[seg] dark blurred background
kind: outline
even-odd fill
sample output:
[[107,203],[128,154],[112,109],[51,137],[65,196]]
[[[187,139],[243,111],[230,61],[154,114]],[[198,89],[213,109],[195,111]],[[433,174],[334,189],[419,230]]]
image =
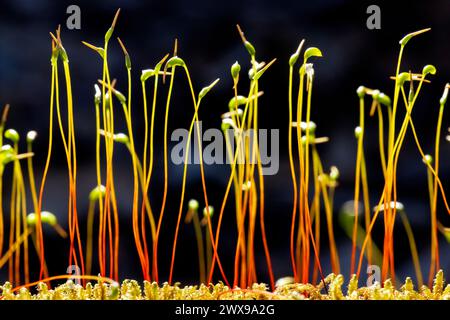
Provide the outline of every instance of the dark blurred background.
[[[89,191],[95,186],[95,115],[93,102],[94,84],[101,76],[102,64],[98,56],[81,44],[82,39],[100,47],[117,8],[122,10],[115,33],[126,43],[133,65],[133,112],[138,148],[142,149],[142,96],[139,80],[141,69],[151,68],[167,53],[172,53],[174,38],[179,40],[178,54],[189,64],[196,91],[218,77],[222,79],[205,100],[200,113],[204,128],[220,127],[220,114],[227,111],[227,103],[233,94],[230,67],[237,59],[242,65],[242,84],[249,66],[248,58],[235,27],[238,22],[256,48],[259,60],[279,59],[262,78],[260,87],[264,92],[260,105],[260,128],[280,128],[280,169],[277,175],[266,177],[266,198],[267,230],[276,277],[290,275],[289,236],[292,200],[292,190],[287,155],[287,106],[288,60],[302,38],[306,38],[306,46],[318,46],[325,56],[314,62],[316,72],[312,118],[318,124],[317,135],[330,137],[331,142],[318,147],[326,170],[333,164],[340,168],[341,176],[335,202],[335,228],[343,273],[348,276],[351,242],[337,222],[338,210],[344,202],[353,198],[354,170],[356,143],[353,131],[358,122],[358,100],[354,90],[361,84],[393,95],[393,81],[388,78],[394,74],[399,47],[398,41],[407,33],[430,26],[432,31],[408,43],[401,71],[421,72],[423,65],[434,64],[438,72],[423,89],[413,113],[418,133],[426,152],[432,153],[440,98],[445,84],[450,78],[450,43],[448,39],[450,28],[450,4],[446,1],[345,1],[341,0],[313,1],[136,1],[1,1],[0,20],[0,104],[11,103],[11,109],[7,127],[16,128],[24,139],[27,131],[33,129],[39,133],[35,146],[35,163],[39,183],[47,149],[50,84],[50,32],[62,24],[62,39],[70,59],[73,82],[75,119],[79,168],[78,179],[78,210],[84,235]],[[415,234],[425,279],[428,274],[430,254],[430,212],[427,194],[426,169],[408,131],[398,170],[398,199],[404,203]],[[134,245],[131,224],[132,177],[130,156],[125,148],[118,145],[115,149],[116,184],[121,222],[120,276],[141,278],[139,261]],[[61,224],[67,227],[67,177],[65,160],[58,132],[55,127],[56,143],[43,208],[57,214]],[[182,166],[170,165],[169,199],[160,244],[160,265],[162,280],[167,278],[176,215],[178,211]],[[182,225],[174,277],[186,284],[196,281],[198,274],[195,238],[191,225]],[[377,120],[368,117],[365,147],[371,193],[371,206],[379,200],[382,184],[377,141]],[[157,109],[155,148],[156,161],[150,194],[154,211],[159,212],[163,189],[162,132],[164,100],[160,99]],[[182,75],[176,80],[170,118],[170,128],[188,128],[193,110],[186,81]],[[45,230],[46,254],[51,274],[65,273],[67,266],[68,240],[62,240],[51,230]],[[207,182],[211,205],[220,207],[229,173],[228,165],[206,166]],[[234,212],[230,206],[225,219],[219,251],[231,277],[236,235]],[[399,221],[396,230],[396,268],[401,277],[414,274],[406,235]],[[127,83],[122,53],[116,41],[112,41],[109,59],[112,77],[117,78],[117,88],[125,93]],[[450,147],[444,138],[449,123],[447,111],[444,116],[441,161],[441,176],[445,188],[450,172],[448,161]],[[189,169],[187,198],[202,199],[199,166],[193,165]],[[381,30],[369,30],[366,26],[367,8],[372,3],[381,7]],[[68,30],[66,8],[75,3],[81,8],[81,30]],[[268,281],[260,238],[256,238],[257,266],[261,281]],[[442,267],[448,269],[450,262],[447,242],[440,236]],[[320,250],[325,272],[330,272],[327,241],[324,235]],[[439,219],[445,226],[450,224],[445,209],[439,206]],[[4,198],[8,199],[10,177],[6,174]],[[116,123],[118,130],[126,131],[121,114]],[[6,268],[0,271],[0,283],[6,279]],[[381,220],[377,235],[382,239]],[[160,93],[165,100],[166,84]],[[153,86],[148,84],[149,100]],[[5,203],[5,216],[10,211]],[[241,94],[248,88],[242,85]]]

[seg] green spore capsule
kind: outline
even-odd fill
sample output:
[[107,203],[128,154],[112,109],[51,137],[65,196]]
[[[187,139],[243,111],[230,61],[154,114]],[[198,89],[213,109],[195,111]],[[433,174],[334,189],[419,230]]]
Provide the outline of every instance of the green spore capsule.
[[185,65],[185,64],[184,60],[178,57],[179,56],[174,56],[168,60],[166,64],[166,68],[169,68],[179,66],[184,67]]
[[[51,226],[55,226],[57,224],[57,220],[56,216],[52,213],[48,211],[42,211],[41,214],[41,222],[45,223]],[[28,213],[26,220],[28,225],[31,226],[35,226],[37,222],[38,218],[36,213],[30,213],[29,215]]]
[[214,213],[214,207],[212,206],[208,206],[208,210],[206,206],[203,210],[203,215],[206,217],[208,213],[209,210],[209,216],[212,217]]
[[215,86],[220,80],[219,78],[217,79],[212,83],[209,86],[205,87],[202,89],[201,90],[199,94],[199,100],[200,100]]
[[309,47],[311,48],[306,49],[304,54],[304,58],[305,64],[307,60],[312,57],[321,57],[323,56],[321,50],[319,48],[313,47]]
[[425,65],[422,71],[423,78],[424,77],[429,74],[434,75],[436,74],[437,70],[435,66],[431,65]]
[[31,143],[35,140],[37,136],[37,132],[33,130],[27,133],[26,138],[27,143]]
[[232,66],[231,69],[231,73],[233,80],[237,81],[241,68],[241,67],[237,60]]
[[190,201],[189,199],[188,205],[188,209],[194,211],[198,211],[199,207],[199,202],[195,199],[191,199]]
[[14,129],[7,129],[4,134],[5,138],[9,139],[15,143],[17,143],[20,139],[18,132]]
[[234,110],[238,108],[239,106],[244,105],[246,104],[248,100],[247,97],[246,97],[239,95],[238,96],[231,98],[228,104],[229,110]]
[[129,137],[124,133],[116,133],[118,134],[114,134],[113,140],[116,142],[118,142],[124,144],[128,144],[129,142]]
[[93,189],[91,191],[89,195],[89,200],[91,201],[95,201],[99,199],[104,197],[106,192],[106,189],[104,185],[100,185],[98,186],[97,186]]
[[356,89],[357,94],[360,99],[364,97],[366,93],[366,88],[363,86],[359,86],[357,90]]

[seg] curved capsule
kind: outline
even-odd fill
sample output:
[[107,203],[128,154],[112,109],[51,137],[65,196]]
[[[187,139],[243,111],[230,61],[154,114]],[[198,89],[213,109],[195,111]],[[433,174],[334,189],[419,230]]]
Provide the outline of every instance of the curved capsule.
[[305,64],[309,58],[314,57],[321,57],[323,56],[321,51],[319,48],[315,47],[311,47],[306,49],[304,54],[304,58]]
[[189,199],[188,205],[188,209],[194,211],[198,211],[199,207],[199,202],[195,199],[191,199],[190,201]]
[[126,134],[122,133],[116,133],[118,134],[114,134],[113,140],[116,142],[118,142],[124,144],[128,144],[129,142],[129,138]]
[[214,207],[212,206],[208,206],[208,209],[206,206],[203,210],[203,215],[206,217],[209,211],[209,216],[212,217],[214,213]]
[[424,77],[428,74],[430,74],[435,75],[437,70],[436,70],[435,66],[431,65],[428,65],[424,66],[422,73],[423,77]]
[[171,58],[167,61],[165,68],[169,68],[177,66],[181,66],[184,67],[185,65],[185,64],[184,60],[178,57],[179,56],[175,56]]
[[17,143],[20,139],[18,132],[14,129],[7,129],[4,134],[5,138],[9,139],[15,143]]
[[[57,220],[56,216],[52,213],[48,211],[41,211],[41,221],[51,226],[53,226],[57,225]],[[35,226],[37,222],[37,215],[34,213],[30,213],[29,215],[28,213],[26,220],[28,225],[31,226]]]
[[246,104],[248,100],[247,97],[246,97],[239,95],[230,99],[228,106],[230,110],[234,110],[238,108],[240,106]]
[[364,97],[366,93],[366,88],[363,86],[359,86],[356,91],[357,94],[360,99]]
[[232,78],[236,81],[238,79],[241,68],[241,67],[237,60],[231,67],[231,72]]
[[101,100],[101,91],[98,85],[96,84],[94,84],[94,88],[95,92],[94,96],[94,100],[96,104],[100,104]]

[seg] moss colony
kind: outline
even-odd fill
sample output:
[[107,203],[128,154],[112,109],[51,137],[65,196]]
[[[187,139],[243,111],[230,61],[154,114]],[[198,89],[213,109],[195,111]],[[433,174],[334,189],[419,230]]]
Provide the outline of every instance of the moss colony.
[[[438,220],[438,207],[450,212],[439,171],[439,152],[444,110],[450,86],[446,85],[440,101],[433,152],[427,155],[415,129],[412,112],[424,84],[438,70],[432,65],[425,65],[420,73],[402,69],[402,58],[411,39],[430,31],[425,28],[402,37],[395,72],[390,81],[394,84],[392,98],[379,90],[361,86],[356,90],[355,101],[359,101],[359,122],[355,130],[357,150],[354,171],[354,197],[335,217],[334,198],[339,182],[339,168],[323,163],[316,145],[333,140],[317,136],[318,126],[311,119],[315,61],[323,56],[316,46],[303,49],[304,39],[289,60],[289,86],[286,99],[289,162],[292,187],[292,211],[286,222],[290,244],[287,249],[293,276],[275,280],[267,234],[280,232],[266,227],[264,205],[272,199],[264,190],[264,177],[258,138],[249,139],[246,131],[259,131],[258,110],[264,101],[260,80],[276,61],[258,62],[255,48],[238,25],[238,31],[249,57],[249,71],[244,73],[238,61],[231,66],[232,85],[228,104],[224,103],[221,127],[227,146],[240,146],[229,160],[230,172],[222,201],[214,208],[208,196],[199,127],[200,107],[218,84],[218,79],[196,92],[187,63],[178,55],[177,40],[172,55],[166,54],[153,68],[141,71],[142,103],[132,102],[132,63],[124,42],[117,38],[124,55],[124,69],[127,75],[127,84],[117,84],[108,67],[108,51],[119,15],[118,11],[101,47],[83,42],[101,63],[101,78],[94,87],[96,177],[91,179],[93,188],[88,198],[87,226],[81,226],[78,218],[77,197],[77,156],[73,96],[69,56],[62,43],[60,28],[51,34],[51,83],[47,156],[43,173],[36,180],[33,163],[35,132],[30,130],[26,137],[26,151],[21,152],[19,132],[5,127],[9,106],[5,106],[0,126],[0,267],[8,270],[8,282],[0,287],[0,299],[110,299],[355,299],[450,299],[450,285],[444,286],[444,276],[440,265],[439,236],[450,238],[450,230]],[[413,232],[404,205],[397,199],[397,172],[400,155],[407,133],[411,133],[427,174],[431,228],[428,277],[424,278]],[[175,77],[186,82],[192,101],[192,116],[188,132],[188,140],[176,212],[166,212],[169,175],[168,143],[170,110]],[[68,190],[67,226],[60,226],[57,215],[49,211],[52,201],[44,202],[45,185],[51,162],[54,142],[57,138],[62,141],[67,164]],[[182,222],[193,224],[196,237],[199,285],[183,287],[177,284],[176,253],[184,245],[178,241]],[[80,268],[78,275],[53,275],[47,266],[43,224],[51,226],[61,237],[68,240],[68,265]],[[370,192],[364,150],[365,123],[367,116],[373,116],[378,124],[379,159],[367,159],[379,162],[384,183],[378,193]],[[120,229],[131,228],[144,283],[119,279]],[[402,286],[395,273],[394,230],[396,217],[400,218],[407,234],[417,286],[408,277]],[[133,176],[133,189],[128,193],[132,211],[119,214],[116,192],[123,192],[116,180],[114,161],[116,152],[126,152],[130,159],[128,170]],[[189,201],[188,170],[189,142],[198,136],[202,199]],[[153,184],[155,114],[161,110],[164,115],[163,150],[164,188]],[[350,279],[346,290],[334,233],[337,219],[353,244],[349,253]],[[224,220],[235,222],[235,233],[227,234],[226,239],[235,245],[231,270],[225,270],[221,258],[221,228]],[[362,268],[366,264],[380,266],[380,279],[369,287],[358,287]],[[12,178],[8,220],[4,219],[3,170],[11,170]],[[372,231],[375,225],[383,224],[383,247],[373,239]],[[167,270],[160,270],[159,251],[169,252],[170,264]],[[39,277],[30,271],[30,255],[39,260]],[[320,249],[326,246],[330,255],[327,265],[322,264]],[[152,202],[149,196],[150,188],[160,195],[161,204]],[[173,235],[171,243],[159,243],[161,233]],[[138,132],[133,126],[133,121],[143,120],[144,132]],[[27,209],[27,191],[31,193],[33,212]],[[119,227],[119,215],[129,218],[129,224]],[[165,223],[168,214],[176,217],[176,225]],[[248,82],[248,93],[241,95],[243,81]],[[260,272],[266,266],[268,278],[261,280]],[[120,120],[127,133],[116,131]],[[263,265],[256,265],[258,254],[264,257]],[[147,94],[148,83],[153,83],[152,94]],[[254,252],[256,240],[262,252]],[[378,199],[369,199],[372,194],[379,194]],[[56,286],[61,279],[68,282]]]

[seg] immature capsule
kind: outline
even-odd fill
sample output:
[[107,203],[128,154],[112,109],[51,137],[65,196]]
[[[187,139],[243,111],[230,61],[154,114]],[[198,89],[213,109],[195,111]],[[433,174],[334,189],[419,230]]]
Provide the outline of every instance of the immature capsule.
[[300,54],[301,48],[302,48],[304,43],[304,38],[300,43],[295,53],[291,55],[290,59],[289,60],[289,64],[292,68],[294,66],[298,59]]
[[437,70],[436,70],[435,66],[431,65],[425,65],[422,71],[423,78],[424,77],[428,74],[430,74],[435,75]]
[[110,92],[106,92],[105,97],[105,104],[107,109],[109,109],[111,104],[111,97],[109,93]]
[[[162,65],[167,58],[168,56],[168,54],[162,58],[157,64],[154,69],[146,69],[142,70],[141,76],[140,79],[143,83],[144,82],[149,78],[157,75],[162,73],[161,72],[160,70],[162,66]],[[170,73],[165,73],[168,74]]]
[[128,70],[131,70],[131,60],[128,52],[125,46],[119,37],[117,39],[121,47],[124,54],[125,60],[125,65]]
[[355,127],[354,133],[356,138],[359,139],[363,133],[363,129],[359,126]]
[[426,154],[422,160],[425,164],[432,164],[433,160],[433,157],[431,155],[427,154]]
[[91,201],[95,201],[99,199],[101,197],[102,199],[105,195],[106,191],[106,189],[104,185],[100,185],[98,186],[97,186],[93,189],[91,191],[89,195],[89,200]]
[[245,41],[244,44],[244,45],[251,57],[255,56],[256,52],[255,48],[254,47],[249,41]]
[[375,90],[373,94],[373,99],[386,106],[391,106],[391,101],[390,97],[383,93],[378,90]]
[[232,66],[231,69],[231,74],[234,81],[237,81],[241,68],[237,60]]
[[365,96],[366,92],[366,88],[363,86],[359,86],[356,91],[359,98],[363,98]]
[[[55,215],[48,211],[41,211],[41,222],[45,223],[51,226],[56,226],[57,224],[57,219]],[[38,216],[37,218],[37,214],[33,213],[29,213],[31,214],[28,214],[26,220],[28,225],[31,226],[35,226],[37,222]]]
[[7,129],[4,134],[5,138],[9,139],[15,143],[17,143],[18,142],[20,138],[18,132],[14,129]]
[[63,46],[60,43],[59,46],[59,53],[61,57],[62,61],[68,63],[69,61],[67,53]]
[[188,202],[188,206],[189,210],[196,211],[197,211],[199,207],[199,203],[196,199],[192,199]]
[[208,209],[206,206],[203,210],[203,215],[206,217],[208,213],[209,210],[209,216],[212,217],[214,213],[214,207],[212,206],[208,206]]
[[[355,201],[351,200],[344,202],[340,210],[341,215],[346,217],[350,217],[353,219],[355,215]],[[358,216],[362,216],[362,215],[364,212],[363,208],[363,204],[360,202],[358,202],[357,205],[357,212]]]
[[211,218],[213,216],[214,212],[214,207],[210,206],[208,206],[208,210],[206,206],[203,210],[203,218],[201,222],[201,225],[205,226],[207,224],[208,220],[208,211],[209,213],[209,218]]
[[178,57],[179,56],[174,56],[168,60],[166,64],[166,68],[172,68],[170,67],[180,66],[184,67],[185,65],[185,64],[184,60]]
[[307,49],[306,49],[304,54],[304,58],[305,62],[311,57],[322,57],[322,53],[321,50],[315,47],[311,47]]
[[427,28],[414,32],[410,33],[403,37],[399,42],[399,43],[401,46],[405,46],[409,41],[413,37],[426,32],[430,30],[431,30],[431,28]]
[[11,145],[7,144],[8,145],[3,145],[0,149],[0,161],[2,165],[6,165],[6,164],[15,160],[15,153],[14,149]]
[[84,41],[82,41],[82,45],[83,44],[87,47],[98,53],[101,57],[103,59],[105,55],[105,52],[103,48],[99,47],[97,47],[91,44]]
[[447,84],[444,90],[442,97],[440,99],[440,105],[444,105],[447,102],[448,94],[450,86],[449,84]]
[[245,38],[244,34],[239,25],[236,25],[239,33],[243,42],[245,47],[250,55],[250,56],[254,57],[255,55],[255,49],[251,43]]
[[332,166],[330,169],[330,173],[329,176],[332,181],[337,181],[339,179],[340,173],[337,167],[336,166]]
[[225,131],[226,130],[228,130],[231,126],[233,129],[237,129],[236,125],[232,119],[230,118],[226,118],[222,119],[221,129]]
[[219,78],[217,79],[212,83],[209,86],[205,87],[200,91],[198,99],[200,100],[215,86],[220,80]]
[[105,36],[105,42],[108,42],[112,35],[120,12],[120,8],[119,8],[116,13],[114,17],[113,21],[110,27],[106,33]]
[[379,102],[382,104],[386,106],[390,106],[391,105],[391,101],[390,97],[383,93],[380,93],[378,97]]
[[101,91],[98,85],[96,84],[94,84],[94,88],[95,92],[94,96],[94,100],[96,104],[100,104],[101,100]]
[[226,122],[223,122],[222,120],[221,126],[221,130],[224,131],[228,131],[226,130],[230,129],[230,124]]
[[247,97],[241,96],[242,95],[238,95],[229,100],[228,106],[230,110],[234,110],[241,105],[242,105],[246,104],[248,100]]
[[143,69],[141,75],[140,80],[143,82],[147,80],[149,78],[155,75],[155,70],[153,69]]
[[407,72],[403,72],[399,74],[397,80],[398,78],[397,84],[400,86],[402,86],[404,83],[405,82],[409,80],[410,81],[412,81],[410,74]]
[[126,134],[122,133],[116,133],[118,134],[114,134],[113,140],[116,142],[118,142],[126,145],[127,144],[129,143],[129,138]]
[[317,126],[314,121],[304,122],[302,121],[300,125],[302,133],[308,131],[310,135],[315,133]]
[[188,203],[188,210],[187,214],[185,218],[185,223],[190,223],[195,213],[196,214],[197,214],[199,206],[199,202],[195,199],[191,199]]
[[314,144],[315,140],[315,139],[314,135],[311,135],[307,136],[305,135],[301,137],[301,141],[302,145],[306,145],[307,141],[309,145]]
[[37,136],[37,132],[33,130],[28,132],[26,137],[26,141],[29,143],[33,142],[36,138]]

